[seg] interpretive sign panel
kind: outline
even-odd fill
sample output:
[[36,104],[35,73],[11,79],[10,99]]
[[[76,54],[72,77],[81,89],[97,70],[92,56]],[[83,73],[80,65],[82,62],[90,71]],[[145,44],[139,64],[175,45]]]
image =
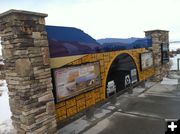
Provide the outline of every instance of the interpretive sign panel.
[[151,68],[153,65],[153,56],[152,52],[144,52],[146,53],[142,53],[140,54],[141,62],[141,70],[145,70]]
[[161,55],[162,59],[160,60],[162,60],[162,64],[167,64],[165,63],[169,62],[169,45],[167,44],[161,44],[161,53],[162,57]]
[[95,62],[91,63],[84,64],[77,66],[73,66],[61,68],[54,70],[54,74],[56,93],[56,101],[58,102],[67,98],[77,95],[82,92],[84,91],[91,90],[101,85],[101,81],[100,72],[99,62]]

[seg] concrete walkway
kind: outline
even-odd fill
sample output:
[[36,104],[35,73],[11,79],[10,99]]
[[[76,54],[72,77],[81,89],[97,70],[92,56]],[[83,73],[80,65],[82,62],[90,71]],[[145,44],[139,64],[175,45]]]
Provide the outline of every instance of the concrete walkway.
[[95,113],[94,118],[88,120],[85,116],[75,121],[61,129],[60,129],[58,133],[71,134],[83,133],[84,134],[164,134],[166,129],[165,119],[173,119],[180,118],[180,88],[178,84],[178,80],[173,78],[169,79],[165,79],[166,83],[158,83],[146,82],[146,88],[135,88],[133,94],[126,93],[118,97],[116,104],[107,103],[101,107],[96,109]]

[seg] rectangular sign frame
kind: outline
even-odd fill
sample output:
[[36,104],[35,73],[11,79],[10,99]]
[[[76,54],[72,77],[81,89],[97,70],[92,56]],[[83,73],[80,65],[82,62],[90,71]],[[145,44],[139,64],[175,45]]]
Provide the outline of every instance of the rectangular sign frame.
[[153,59],[153,53],[151,52],[143,52],[145,53],[141,53],[140,56],[140,63],[141,71],[142,71],[152,68],[154,66]]
[[55,102],[57,103],[65,100],[76,96],[84,92],[85,92],[96,89],[97,88],[101,86],[102,84],[101,80],[100,65],[99,61],[97,62],[91,62],[78,65],[67,66],[59,68],[57,68],[52,70],[53,78],[53,91],[55,98]]
[[165,64],[169,62],[169,44],[163,44],[162,42],[161,47],[161,60],[162,64]]

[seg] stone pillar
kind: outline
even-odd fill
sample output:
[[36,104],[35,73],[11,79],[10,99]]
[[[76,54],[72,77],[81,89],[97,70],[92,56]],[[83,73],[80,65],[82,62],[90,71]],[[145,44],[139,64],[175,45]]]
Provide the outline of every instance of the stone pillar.
[[0,15],[0,32],[3,56],[5,60],[5,64],[6,70],[5,70],[7,85],[8,83],[10,109],[12,113],[12,119],[13,125],[17,131],[18,134],[25,133],[54,133],[56,130],[55,107],[54,103],[54,99],[52,91],[51,75],[49,61],[49,53],[47,35],[45,29],[45,22],[44,18],[48,15],[39,13],[17,10],[10,10]]
[[152,30],[150,31],[145,31],[145,36],[147,37],[151,37],[152,39],[152,48],[151,48],[153,52],[154,63],[155,69],[155,76],[153,77],[153,81],[159,81],[163,79],[163,77],[167,75],[170,68],[170,66],[169,62],[163,63],[162,60],[161,45],[167,45],[169,49],[169,31],[161,30]]

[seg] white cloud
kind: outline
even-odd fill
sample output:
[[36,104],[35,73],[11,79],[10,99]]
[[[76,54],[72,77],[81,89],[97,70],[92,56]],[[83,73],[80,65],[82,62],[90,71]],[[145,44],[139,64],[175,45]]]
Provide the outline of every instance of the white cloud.
[[[47,24],[53,25],[66,26],[71,26],[80,28],[95,38],[110,37],[124,37],[139,36],[143,37],[144,35],[143,31],[147,30],[158,29],[170,30],[170,39],[180,39],[179,35],[180,35],[180,18],[177,16],[180,11],[180,0],[71,0],[61,1],[55,0],[51,1],[45,0],[46,1],[41,1],[30,0],[30,1],[12,5],[8,7],[8,4],[5,6],[2,5],[1,11],[5,9],[12,8],[22,9],[29,10],[46,13],[49,15],[46,19]],[[39,6],[33,6],[37,4]]]

